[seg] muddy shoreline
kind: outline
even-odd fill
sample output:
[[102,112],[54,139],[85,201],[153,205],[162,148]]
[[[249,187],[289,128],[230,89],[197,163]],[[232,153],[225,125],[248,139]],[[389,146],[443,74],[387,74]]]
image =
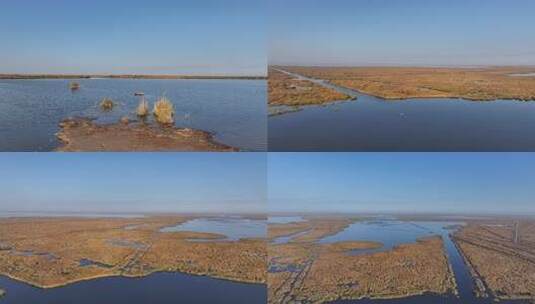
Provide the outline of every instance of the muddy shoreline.
[[199,130],[184,128],[177,128],[173,126],[167,127],[151,125],[136,121],[127,123],[118,123],[101,125],[94,123],[90,118],[76,117],[63,120],[60,124],[60,130],[56,135],[62,145],[55,150],[61,152],[117,151],[204,151],[237,152],[239,149],[222,144],[215,141],[211,133]]

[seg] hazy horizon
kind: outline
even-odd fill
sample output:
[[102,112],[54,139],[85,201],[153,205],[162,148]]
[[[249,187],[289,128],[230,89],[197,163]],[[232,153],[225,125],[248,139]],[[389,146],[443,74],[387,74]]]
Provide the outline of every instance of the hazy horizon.
[[254,153],[183,153],[179,155],[172,153],[92,153],[70,154],[36,153],[2,153],[0,157],[0,165],[3,169],[0,190],[3,194],[0,200],[0,213],[14,212],[91,213],[121,213],[125,214],[162,213],[252,213],[265,212],[266,182],[265,155]]
[[297,0],[290,2],[282,0],[274,0],[269,3],[270,16],[269,31],[269,65],[331,66],[517,66],[532,65],[535,60],[535,42],[531,38],[535,33],[531,19],[531,12],[535,10],[535,2],[527,0],[504,1],[500,0],[479,1],[475,0],[433,1],[419,0],[396,1],[380,0],[364,0],[360,1],[340,0],[327,1],[319,0]]
[[313,153],[300,155],[296,153],[271,153],[268,158],[268,213],[379,213],[427,214],[490,215],[504,214],[511,215],[535,215],[535,188],[533,184],[535,168],[535,156],[528,153]]
[[157,74],[228,76],[265,76],[267,55],[265,47],[265,5],[263,1],[251,1],[231,0],[223,2],[216,0],[200,0],[186,3],[169,0],[143,1],[139,0],[101,1],[50,1],[29,0],[3,3],[0,13],[0,37],[4,43],[0,52],[0,74]]

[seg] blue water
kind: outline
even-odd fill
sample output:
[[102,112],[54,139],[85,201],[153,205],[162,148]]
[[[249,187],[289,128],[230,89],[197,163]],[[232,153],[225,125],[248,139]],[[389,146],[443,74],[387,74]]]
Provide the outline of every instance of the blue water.
[[139,278],[113,277],[95,279],[71,284],[61,287],[49,289],[41,289],[0,275],[0,288],[7,290],[6,296],[0,299],[1,304],[94,304],[98,303],[131,304],[143,304],[152,303],[165,304],[188,303],[218,303],[227,304],[242,303],[247,304],[266,303],[267,292],[264,284],[249,284],[217,279],[201,276],[196,276],[179,273],[168,273],[162,272]]
[[303,217],[299,216],[269,216],[268,219],[268,224],[279,224],[296,223],[305,221],[305,219]]
[[319,79],[314,82],[334,88],[351,96],[357,96],[359,100],[342,102],[321,106],[306,106],[300,111],[269,117],[268,122],[268,139],[270,151],[535,151],[535,139],[531,131],[535,128],[535,102],[503,100],[484,102],[469,101],[460,99],[414,99],[389,101],[327,84]]
[[[266,81],[262,80],[158,80],[136,79],[85,79],[75,80],[81,84],[81,89],[73,92],[69,88],[69,83],[73,80],[0,80],[0,151],[51,151],[59,145],[55,135],[59,131],[58,123],[69,116],[84,116],[96,118],[99,123],[116,123],[122,116],[128,116],[135,120],[135,111],[140,99],[133,94],[140,91],[145,93],[145,97],[152,105],[159,96],[165,95],[173,102],[176,112],[176,126],[198,129],[214,133],[216,141],[245,150],[262,151],[266,149]],[[103,113],[97,105],[103,97],[111,97],[118,104],[111,112]]]
[[244,218],[218,217],[210,218],[197,218],[172,227],[166,227],[161,229],[162,232],[181,232],[185,231],[220,234],[227,236],[222,240],[231,241],[236,241],[241,239],[254,238],[265,238],[266,234],[266,222],[263,220],[257,220]]
[[447,237],[448,231],[442,228],[448,225],[453,225],[459,223],[437,222],[408,222],[393,220],[377,220],[373,221],[359,221],[352,224],[350,226],[336,234],[325,237],[318,242],[323,243],[329,243],[358,240],[359,241],[370,241],[379,242],[383,244],[382,248],[357,250],[354,253],[372,253],[392,250],[396,246],[408,243],[415,243],[419,238],[441,235]]

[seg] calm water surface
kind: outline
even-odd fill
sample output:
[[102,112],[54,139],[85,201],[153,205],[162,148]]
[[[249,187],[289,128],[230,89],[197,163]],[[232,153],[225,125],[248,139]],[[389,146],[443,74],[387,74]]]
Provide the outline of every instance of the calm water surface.
[[226,236],[225,240],[236,241],[240,239],[253,238],[265,238],[266,234],[266,224],[264,220],[256,220],[244,218],[236,218],[225,217],[221,218],[197,218],[175,226],[161,229],[162,232],[175,232],[186,231],[221,234]]
[[268,118],[269,151],[461,151],[535,151],[535,138],[532,131],[535,127],[535,102],[502,100],[486,102],[477,102],[458,99],[416,99],[389,101],[330,85],[320,80],[313,81],[334,88],[351,96],[357,96],[359,100],[336,103],[322,106],[308,106],[299,111]]
[[303,217],[299,216],[269,216],[268,219],[268,223],[271,224],[282,224],[293,223],[302,222],[306,220]]
[[80,304],[113,303],[143,304],[150,303],[172,304],[181,303],[221,303],[225,304],[244,303],[256,303],[260,304],[266,302],[266,285],[241,283],[207,277],[190,275],[178,273],[157,273],[141,278],[112,277],[95,279],[76,283],[61,287],[49,289],[41,289],[0,275],[0,287],[8,292],[5,297],[0,299],[0,303],[7,304],[66,304],[75,303]]
[[[145,98],[153,105],[158,96],[166,95],[173,103],[176,111],[176,126],[198,129],[214,133],[216,141],[246,150],[261,151],[266,149],[266,82],[262,80],[157,80],[135,79],[87,79],[75,80],[81,84],[81,89],[73,92],[69,89],[70,80],[0,80],[0,151],[51,151],[59,145],[55,136],[60,121],[70,116],[80,116],[96,118],[98,123],[112,123],[127,115],[135,119],[135,109],[139,102],[139,97],[134,96],[134,92],[145,92]],[[97,105],[103,97],[110,97],[118,104],[110,113],[103,113]]]
[[510,76],[517,77],[535,77],[535,72],[531,73],[524,73],[510,74]]

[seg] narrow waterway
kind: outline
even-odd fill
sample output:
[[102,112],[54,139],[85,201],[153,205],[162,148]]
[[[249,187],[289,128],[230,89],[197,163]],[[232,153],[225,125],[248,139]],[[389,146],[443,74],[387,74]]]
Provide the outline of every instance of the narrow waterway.
[[294,77],[310,81],[353,97],[357,97],[357,101],[340,101],[323,105],[303,106],[301,110],[269,117],[268,122],[269,151],[497,151],[535,151],[535,142],[531,130],[535,129],[535,102],[511,100],[481,101],[473,101],[452,98],[426,99],[386,100],[334,85],[326,81],[286,72]]

